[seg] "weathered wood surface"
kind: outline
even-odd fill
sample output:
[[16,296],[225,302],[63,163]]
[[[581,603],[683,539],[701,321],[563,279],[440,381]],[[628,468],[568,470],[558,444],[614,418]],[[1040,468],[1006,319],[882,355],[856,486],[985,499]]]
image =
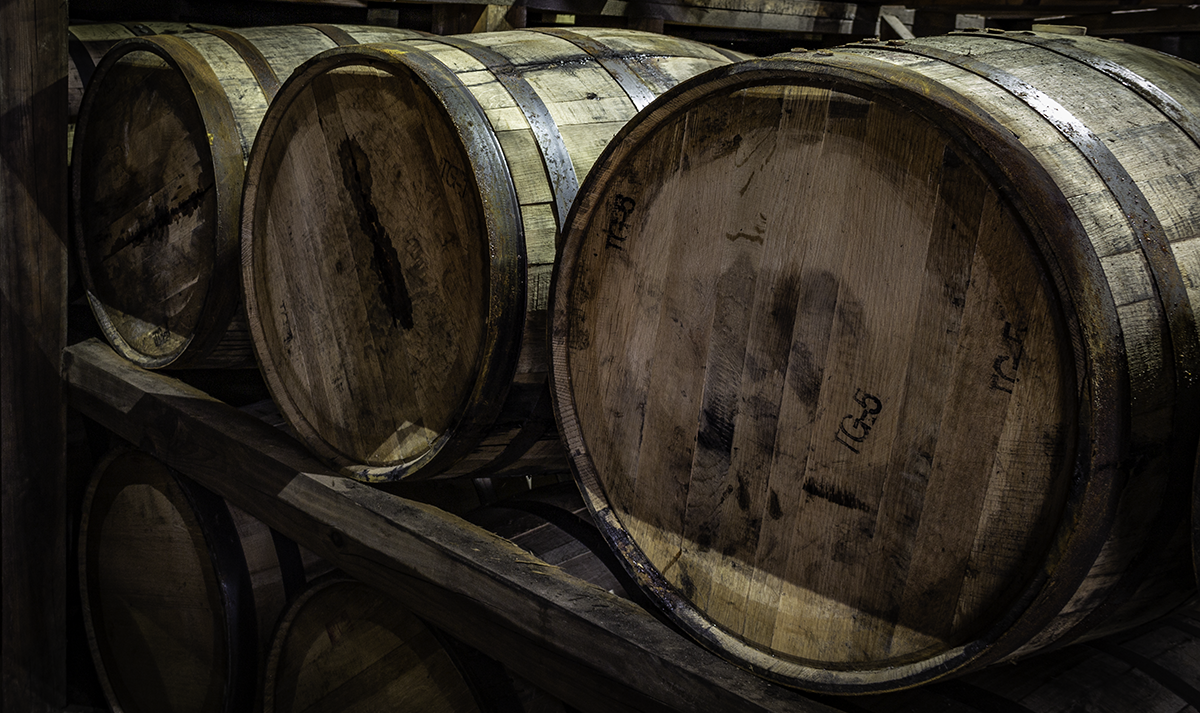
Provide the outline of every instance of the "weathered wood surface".
[[211,492],[174,473],[167,466],[146,453],[125,448],[108,455],[99,466],[87,491],[80,530],[79,563],[81,592],[88,642],[104,694],[113,709],[127,712],[194,711],[201,713],[232,713],[252,709],[259,694],[259,681],[276,622],[291,598],[297,597],[307,581],[328,571],[332,567]]
[[566,471],[566,460],[553,426],[545,380],[545,311],[559,228],[582,178],[613,134],[645,104],[680,81],[740,56],[694,42],[629,30],[525,31],[426,39],[325,53],[297,70],[267,113],[247,171],[242,227],[243,281],[250,332],[265,379],[280,410],[313,451],[347,475],[367,481],[446,475],[490,475]]
[[68,77],[68,123],[71,131],[81,105],[84,91],[103,55],[113,46],[122,40],[134,37],[158,34],[170,34],[215,29],[213,25],[161,22],[104,23],[71,25],[68,29],[67,43]]
[[882,690],[912,684],[1043,647],[1143,621],[1178,604],[1195,586],[1187,565],[1186,495],[1196,452],[1200,284],[1181,276],[1200,274],[1200,82],[1194,65],[1119,43],[1028,33],[865,43],[840,50],[779,56],[718,69],[664,97],[617,137],[585,183],[565,235],[552,312],[552,383],[561,430],[589,505],[648,590],[696,637],[777,680],[834,692]]
[[1164,713],[1193,713],[1200,710],[1200,614],[1194,608],[1126,633],[1042,655],[949,682],[889,695],[857,698],[843,708],[848,713],[923,713],[930,710],[946,713],[992,713],[1003,710],[1037,713],[1126,713],[1133,711]]
[[357,711],[428,711],[432,713],[514,713],[524,710],[513,682],[498,663],[479,655],[469,658],[458,655],[461,648],[427,625],[393,597],[355,580],[343,578],[316,583],[294,602],[279,625],[268,662],[264,684],[263,713],[282,713],[318,710],[330,713]]
[[80,109],[72,163],[73,216],[72,231],[90,304],[105,335],[120,353],[146,367],[253,366],[253,355],[245,329],[237,286],[237,227],[245,162],[266,107],[280,85],[300,63],[322,51],[344,44],[421,36],[419,32],[386,28],[330,25],[301,25],[133,38],[115,46],[97,68]]
[[55,711],[65,705],[65,459],[65,411],[61,372],[61,350],[65,343],[66,239],[66,156],[63,132],[66,126],[66,4],[53,0],[17,0],[0,4],[0,26],[4,41],[0,50],[0,485],[2,570],[2,708],[6,711]]
[[298,443],[263,423],[159,373],[145,371],[116,356],[105,344],[93,340],[67,348],[65,356],[71,403],[78,409],[360,580],[395,596],[422,618],[495,659],[580,711],[819,711],[831,710],[729,665],[666,627],[637,606],[560,572],[504,540],[434,508],[393,496],[324,470]]

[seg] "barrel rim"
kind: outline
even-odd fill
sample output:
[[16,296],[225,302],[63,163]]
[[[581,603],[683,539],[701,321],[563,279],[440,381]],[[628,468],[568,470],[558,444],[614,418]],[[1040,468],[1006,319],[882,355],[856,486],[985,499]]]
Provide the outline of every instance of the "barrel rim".
[[[182,517],[193,522],[196,528],[192,538],[199,536],[205,546],[202,555],[207,555],[214,574],[227,573],[232,578],[225,582],[215,581],[209,592],[220,608],[222,626],[218,630],[216,655],[225,681],[219,694],[223,702],[222,710],[234,710],[250,704],[256,694],[257,676],[257,622],[253,606],[244,606],[243,601],[253,602],[249,571],[232,518],[224,500],[205,488],[185,478],[156,457],[130,445],[120,445],[109,451],[100,461],[94,470],[84,496],[78,538],[79,587],[87,642],[104,695],[115,711],[125,710],[107,670],[105,648],[96,632],[91,596],[98,575],[90,565],[95,541],[89,537],[97,494],[113,466],[129,458],[140,458],[154,464],[160,469],[166,483],[179,493],[179,502],[163,493],[175,505],[185,505],[179,511]],[[130,485],[140,481],[125,472],[124,476]]]
[[[76,126],[71,167],[71,195],[74,207],[71,217],[71,232],[81,264],[81,274],[90,305],[105,336],[117,352],[144,368],[153,369],[169,366],[183,367],[198,364],[214,348],[230,323],[237,309],[236,295],[211,287],[236,279],[237,234],[236,223],[243,178],[244,156],[231,104],[214,71],[200,53],[185,40],[171,35],[126,38],[113,46],[98,65],[83,97]],[[216,207],[212,235],[214,254],[208,289],[203,299],[197,322],[178,348],[161,356],[148,355],[134,348],[118,331],[107,308],[95,293],[95,284],[88,267],[88,250],[81,212],[83,184],[82,147],[87,142],[93,106],[109,73],[125,56],[135,52],[147,52],[158,57],[183,78],[191,90],[195,108],[200,116],[209,137],[207,156],[213,170]]]
[[[556,418],[571,457],[572,470],[588,505],[627,568],[689,634],[711,648],[772,681],[817,692],[862,693],[908,687],[999,658],[1019,647],[1022,637],[1038,632],[1071,597],[1105,540],[1117,499],[1111,494],[1125,451],[1116,435],[1129,433],[1128,378],[1125,355],[1112,347],[1123,342],[1108,286],[1083,228],[1060,190],[1018,140],[970,100],[910,70],[849,54],[823,51],[780,55],[711,70],[673,88],[640,113],[613,140],[588,175],[568,219],[561,256],[551,285],[550,368]],[[883,96],[936,121],[996,187],[1031,237],[1031,246],[1059,288],[1060,309],[1078,337],[1075,354],[1079,424],[1075,441],[1074,472],[1058,527],[1048,547],[1044,565],[996,623],[971,642],[917,662],[888,668],[843,671],[820,669],[771,656],[720,628],[662,580],[612,511],[581,433],[573,401],[568,343],[572,272],[581,252],[582,219],[593,213],[604,183],[657,127],[710,93],[801,81],[853,94]],[[1067,527],[1075,521],[1095,524],[1094,529]],[[1115,406],[1106,410],[1091,409],[1097,401]],[[1071,247],[1081,239],[1085,249]]]
[[[456,75],[427,52],[406,41],[340,47],[326,50],[300,65],[283,85],[263,120],[247,166],[240,225],[244,302],[254,349],[263,377],[282,413],[312,451],[348,476],[364,482],[393,481],[412,476],[432,477],[477,445],[500,412],[516,370],[526,312],[526,282],[524,229],[511,173],[497,137],[480,104]],[[459,139],[460,147],[471,162],[470,175],[479,191],[487,235],[486,252],[488,308],[481,354],[471,389],[453,424],[428,449],[414,459],[380,467],[365,464],[328,443],[298,409],[272,360],[260,319],[256,271],[257,200],[263,166],[282,119],[301,90],[316,76],[355,63],[395,75],[406,74],[428,92]]]

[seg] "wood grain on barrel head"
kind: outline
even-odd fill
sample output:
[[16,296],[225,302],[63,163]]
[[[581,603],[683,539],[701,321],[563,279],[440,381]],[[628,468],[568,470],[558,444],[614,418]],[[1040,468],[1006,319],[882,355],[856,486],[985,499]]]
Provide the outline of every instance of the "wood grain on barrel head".
[[276,364],[286,391],[275,398],[296,407],[300,418],[326,436],[332,448],[373,465],[416,460],[429,452],[454,422],[454,413],[468,396],[481,353],[487,318],[487,253],[471,238],[485,230],[481,205],[465,168],[470,162],[425,87],[368,69],[349,68],[319,77],[294,98],[282,130],[291,140],[273,142],[263,170],[276,178],[265,185],[258,204],[265,215],[258,257],[269,267],[257,277],[259,301],[270,309],[258,313],[265,340],[262,351]]
[[[961,644],[977,634],[987,607],[1030,573],[1029,549],[1061,508],[1063,467],[1071,451],[1072,365],[1064,363],[1054,303],[1015,222],[991,188],[932,124],[915,120],[897,107],[836,92],[769,87],[712,100],[659,128],[663,149],[648,140],[642,156],[606,187],[575,268],[570,368],[581,431],[610,503],[652,565],[719,625],[780,656],[845,665],[866,661],[896,661]],[[998,536],[1007,536],[1009,548],[990,547]]]
[[210,277],[204,266],[213,259],[213,247],[207,235],[215,229],[217,207],[212,160],[203,118],[186,81],[162,59],[146,52],[127,54],[109,90],[96,96],[87,130],[99,135],[112,134],[115,141],[85,141],[77,164],[82,190],[90,199],[78,212],[83,233],[88,236],[85,271],[91,276],[92,304],[110,314],[112,329],[135,350],[155,358],[180,350],[197,322]]
[[636,575],[696,637],[775,680],[818,690],[862,692],[914,684],[952,671],[1143,623],[1179,605],[1191,590],[1186,513],[1198,433],[1197,251],[1200,247],[1200,132],[1195,131],[1197,70],[1147,51],[1119,47],[1119,66],[1105,42],[1021,32],[889,42],[867,41],[840,51],[783,55],[720,69],[659,99],[624,130],[596,163],[567,226],[552,311],[551,366],[558,421],[589,504]]
[[376,480],[458,474],[565,470],[566,462],[554,430],[546,388],[545,316],[559,230],[579,183],[613,135],[651,97],[705,68],[728,63],[728,58],[701,44],[625,31],[558,30],[415,39],[401,44],[326,53],[294,75],[269,114],[250,164],[243,228],[244,280],[257,354],[280,410],[315,452],[356,478]]

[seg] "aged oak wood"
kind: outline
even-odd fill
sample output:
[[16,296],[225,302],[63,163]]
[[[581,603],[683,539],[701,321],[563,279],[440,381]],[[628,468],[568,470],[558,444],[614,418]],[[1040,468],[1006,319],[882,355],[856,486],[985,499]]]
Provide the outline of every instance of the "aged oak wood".
[[68,155],[73,141],[74,127],[82,101],[84,90],[107,50],[122,40],[134,37],[159,34],[174,34],[218,28],[212,25],[185,23],[155,22],[104,23],[71,25],[67,32],[68,88]]
[[1200,76],[1192,64],[1120,43],[1036,33],[967,34],[778,56],[717,69],[665,95],[615,138],[586,181],[568,224],[552,309],[552,386],[560,427],[588,504],[641,582],[699,640],[772,679],[816,690],[859,693],[901,687],[1146,620],[1177,605],[1195,587],[1186,559],[1188,490],[1196,453],[1199,344],[1194,317],[1200,275]]
[[65,398],[61,378],[61,351],[66,342],[66,154],[63,136],[67,121],[66,5],[56,0],[17,0],[0,4],[0,25],[4,48],[0,52],[0,501],[2,609],[0,660],[3,674],[0,706],[6,711],[58,711],[66,704],[65,603]]
[[71,405],[358,579],[390,593],[423,618],[583,712],[707,710],[820,712],[832,710],[727,664],[661,624],[643,609],[549,566],[510,543],[435,508],[384,493],[323,469],[297,442],[265,424],[167,376],[137,368],[94,339],[65,350]]
[[143,452],[123,448],[106,457],[96,471],[85,498],[79,548],[80,587],[89,644],[104,693],[112,708],[130,713],[246,711],[252,708],[258,695],[258,682],[276,623],[290,599],[299,595],[306,581],[329,570],[331,566],[206,489],[171,471],[165,464]]
[[389,28],[324,25],[298,25],[130,38],[114,47],[96,69],[80,109],[72,163],[73,216],[72,231],[90,304],[107,338],[121,354],[148,368],[254,366],[239,303],[237,228],[245,162],[270,98],[297,65],[322,51],[339,45],[420,36],[419,32]]
[[299,67],[271,106],[248,164],[242,223],[243,284],[253,345],[272,396],[307,445],[343,473],[365,481],[466,474],[493,475],[564,471],[567,463],[553,426],[545,382],[545,312],[559,228],[582,178],[607,142],[637,110],[679,81],[739,57],[698,43],[630,30],[522,31],[412,40],[401,44],[332,50]]

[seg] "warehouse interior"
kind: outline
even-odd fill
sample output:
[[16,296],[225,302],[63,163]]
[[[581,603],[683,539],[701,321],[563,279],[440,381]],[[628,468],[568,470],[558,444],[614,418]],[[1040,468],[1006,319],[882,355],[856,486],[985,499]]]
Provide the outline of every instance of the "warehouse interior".
[[[1117,504],[1117,495],[1079,497],[1077,517],[1150,507],[1146,537],[1174,559],[1151,562],[1147,544],[1129,567],[1155,584],[1120,592],[1095,617],[1135,600],[1168,603],[1064,647],[1027,658],[1007,626],[1033,627],[1015,614],[999,613],[978,646],[1007,648],[960,678],[948,671],[977,652],[956,647],[943,667],[906,653],[883,668],[919,671],[908,678],[873,671],[856,679],[849,664],[812,674],[807,685],[761,654],[726,661],[722,627],[697,621],[664,578],[642,577],[610,551],[636,550],[635,537],[595,512],[602,500],[561,465],[560,440],[544,381],[529,389],[536,414],[492,438],[501,442],[482,470],[460,465],[457,478],[393,478],[365,468],[351,479],[286,422],[298,408],[271,404],[277,384],[256,367],[143,369],[115,353],[88,300],[72,218],[80,186],[73,185],[67,136],[71,71],[85,53],[67,42],[72,28],[124,23],[139,38],[151,23],[214,26],[232,31],[282,25],[394,27],[428,37],[531,30],[576,41],[593,28],[641,31],[710,46],[713,67],[781,54],[833,56],[845,44],[861,49],[953,34],[1102,38],[1200,63],[1200,6],[1161,0],[922,0],[907,6],[801,0],[526,0],[509,4],[347,0],[74,0],[9,0],[0,7],[3,65],[0,69],[0,276],[3,468],[3,710],[72,713],[124,710],[285,710],[282,694],[264,694],[264,669],[283,603],[297,604],[301,584],[320,583],[303,601],[389,610],[379,625],[412,631],[417,663],[428,680],[466,680],[466,690],[430,693],[410,710],[559,711],[1180,711],[1200,711],[1200,609],[1195,608],[1200,536],[1196,377],[1188,372],[1196,328],[1189,308],[1163,307],[1178,356],[1150,355],[1173,368],[1170,416],[1145,418],[1149,448],[1121,455],[1114,493],[1147,461],[1168,463],[1157,505]],[[254,623],[263,639],[214,668],[215,694],[146,693],[124,690],[120,671],[97,669],[96,657],[155,660],[134,645],[106,644],[91,621],[82,541],[98,472],[132,462],[180,494],[181,502],[228,502],[237,522],[256,522],[263,542],[309,571],[284,582],[273,616]],[[886,401],[851,387],[858,431],[836,446],[857,454]],[[615,202],[598,199],[596,233],[620,241],[633,204],[621,187]],[[387,685],[359,677],[358,700],[326,701],[329,710],[377,710]],[[1176,297],[1200,290],[1188,258],[1164,268],[1149,255],[1150,269],[1171,273]],[[1193,143],[1200,127],[1185,100],[1163,102]],[[528,334],[556,334],[554,293],[540,295],[543,323],[524,326]],[[806,485],[805,492],[854,510],[868,507],[843,491]],[[1089,342],[1102,327],[1062,318],[1066,343]],[[1136,395],[1112,429],[1131,428],[1156,395]],[[559,198],[548,224],[560,250],[570,202]],[[1083,365],[1063,368],[1082,383],[1110,357],[1099,348]],[[1177,183],[1192,191],[1200,171],[1183,152]],[[1097,556],[1105,537],[1055,542]],[[530,455],[519,461],[511,441],[548,451],[546,467]],[[1032,576],[1040,584],[1083,575],[1066,568]],[[1127,398],[1137,374],[1093,403]],[[984,365],[1001,377],[1005,358],[1014,373],[1023,351]],[[625,157],[594,142],[597,165]],[[1074,280],[1072,264],[1040,283]],[[1035,204],[1013,212],[1039,226]],[[333,624],[312,635],[336,639]],[[585,349],[564,337],[560,349]],[[270,666],[283,667],[278,644]]]

